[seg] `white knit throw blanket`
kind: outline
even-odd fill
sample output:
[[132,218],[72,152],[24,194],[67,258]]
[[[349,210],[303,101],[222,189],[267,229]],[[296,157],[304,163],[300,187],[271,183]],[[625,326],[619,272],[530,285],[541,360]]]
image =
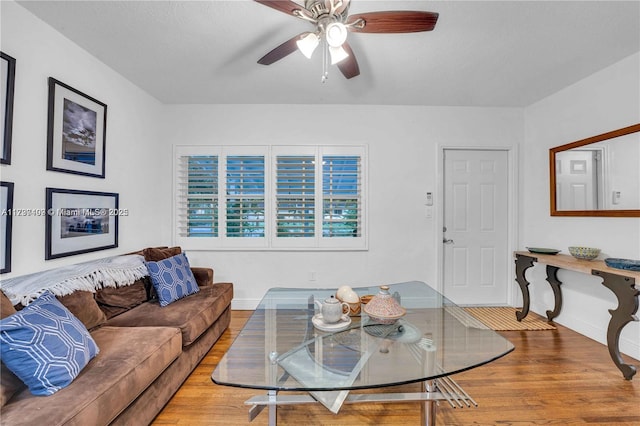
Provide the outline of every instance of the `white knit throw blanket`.
[[46,290],[50,290],[55,296],[64,296],[79,290],[94,292],[105,287],[119,287],[133,284],[136,280],[149,275],[142,255],[121,255],[62,267],[13,278],[0,280],[0,288],[14,305],[20,303],[25,306],[35,299]]

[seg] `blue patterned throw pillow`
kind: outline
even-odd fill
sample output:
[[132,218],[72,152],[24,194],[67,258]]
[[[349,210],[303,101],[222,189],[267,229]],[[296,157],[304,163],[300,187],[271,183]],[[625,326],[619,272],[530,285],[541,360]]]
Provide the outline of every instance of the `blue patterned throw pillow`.
[[70,384],[87,364],[99,351],[95,342],[83,324],[65,307],[61,304],[51,292],[47,291],[20,311],[7,317],[0,321],[0,351],[2,360],[9,369],[26,384],[33,395],[50,395]]
[[175,256],[156,262],[145,262],[147,266],[153,285],[157,293],[160,305],[166,306],[175,301],[187,296],[198,292],[199,288],[190,267],[187,257],[182,253]]

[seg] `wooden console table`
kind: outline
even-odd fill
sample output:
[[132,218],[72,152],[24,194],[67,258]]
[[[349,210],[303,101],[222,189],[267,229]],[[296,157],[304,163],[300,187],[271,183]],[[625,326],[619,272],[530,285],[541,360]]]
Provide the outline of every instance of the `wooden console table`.
[[555,255],[541,254],[535,254],[523,251],[515,251],[516,280],[522,292],[523,300],[523,310],[516,313],[516,317],[519,322],[526,317],[529,311],[530,298],[528,289],[529,283],[525,277],[525,271],[535,263],[546,264],[547,280],[553,290],[555,301],[554,309],[545,311],[549,322],[559,314],[562,304],[561,282],[557,279],[557,272],[560,268],[600,276],[603,280],[602,284],[614,293],[618,301],[618,307],[614,310],[610,309],[611,318],[607,331],[607,345],[612,360],[628,381],[636,374],[636,367],[623,362],[619,349],[619,337],[624,326],[631,321],[639,321],[635,315],[638,311],[640,290],[636,288],[635,283],[640,281],[640,272],[610,268],[601,260],[580,260],[569,255],[559,254]]

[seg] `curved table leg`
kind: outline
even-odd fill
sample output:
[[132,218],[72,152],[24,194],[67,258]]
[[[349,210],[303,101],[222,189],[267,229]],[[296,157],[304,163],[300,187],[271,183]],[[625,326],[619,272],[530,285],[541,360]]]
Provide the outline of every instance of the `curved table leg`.
[[562,282],[558,280],[557,275],[559,268],[551,265],[546,265],[547,277],[547,281],[550,285],[552,289],[554,294],[554,298],[555,302],[553,311],[547,309],[546,313],[549,323],[558,315],[561,309],[562,305],[562,295],[561,291],[560,286]]
[[621,331],[626,324],[632,321],[639,321],[635,314],[638,310],[639,303],[638,298],[640,291],[635,288],[635,280],[632,278],[606,272],[594,270],[592,274],[603,278],[603,285],[610,289],[616,296],[618,300],[618,307],[614,310],[609,310],[612,317],[609,323],[607,331],[607,343],[609,352],[612,359],[615,364],[627,380],[631,380],[636,372],[636,367],[623,362],[619,349],[619,339]]
[[520,287],[523,298],[523,307],[522,311],[516,311],[516,317],[519,322],[527,316],[529,311],[530,299],[528,288],[529,283],[525,277],[525,272],[528,268],[532,267],[537,258],[528,256],[520,255],[517,254],[515,259],[516,271],[516,280]]

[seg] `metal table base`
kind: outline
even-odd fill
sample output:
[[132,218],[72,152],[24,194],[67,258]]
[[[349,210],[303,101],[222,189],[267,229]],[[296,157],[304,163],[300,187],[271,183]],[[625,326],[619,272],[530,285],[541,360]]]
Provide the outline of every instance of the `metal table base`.
[[[350,393],[343,403],[372,403],[389,402],[394,403],[421,402],[421,424],[427,426],[435,426],[438,401],[447,401],[452,408],[477,407],[477,403],[450,377],[445,376],[431,381],[423,382],[423,392],[401,393],[382,393],[362,394]],[[272,389],[265,395],[257,395],[244,402],[250,406],[249,417],[250,422],[258,416],[264,409],[268,407],[269,426],[277,425],[277,405],[294,405],[318,403],[311,395],[283,395]]]

